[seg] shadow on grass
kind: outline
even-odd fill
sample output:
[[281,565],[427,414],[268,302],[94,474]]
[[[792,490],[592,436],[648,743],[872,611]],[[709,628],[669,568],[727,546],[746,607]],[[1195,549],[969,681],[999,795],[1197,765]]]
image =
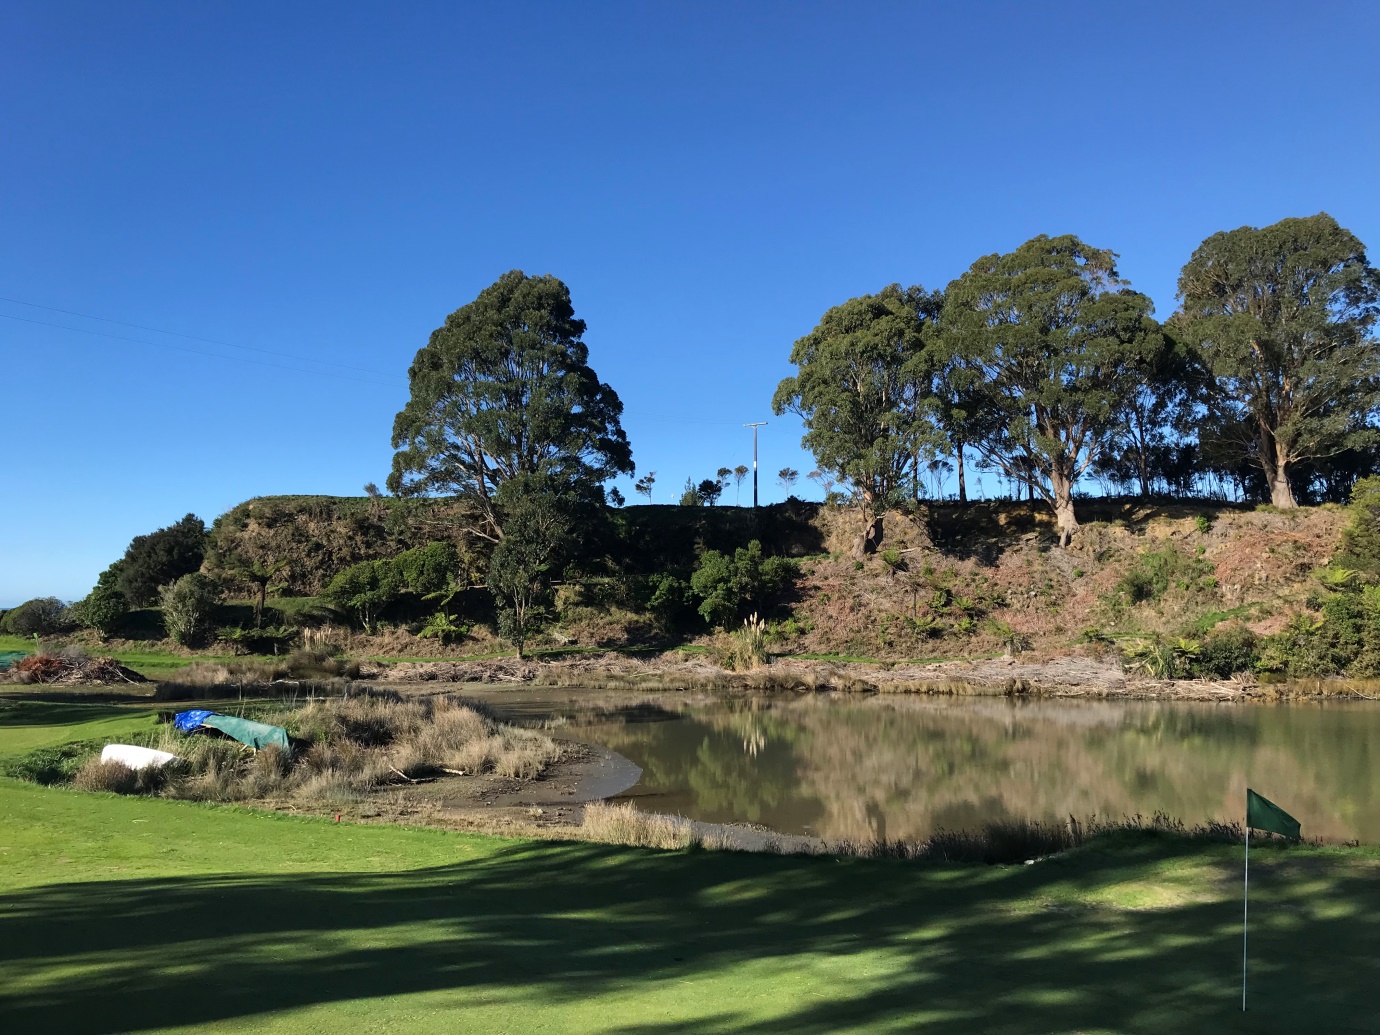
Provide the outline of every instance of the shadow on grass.
[[[711,981],[699,1020],[660,1023],[610,1015],[605,1030],[652,1035],[695,1032],[810,1033],[878,1029],[944,1033],[1068,1031],[1374,1030],[1374,962],[1380,952],[1380,884],[1333,860],[1262,853],[1253,932],[1255,1009],[1243,1020],[1239,1001],[1240,903],[1226,884],[1206,889],[1209,900],[1144,911],[1073,904],[1082,892],[1150,877],[1172,846],[1152,840],[1027,867],[939,869],[895,862],[632,851],[585,844],[514,843],[475,863],[393,874],[221,877],[52,885],[0,896],[0,1011],[10,1032],[55,1031],[81,1035],[208,1022],[315,1004],[437,990],[502,993],[552,1009],[605,993],[691,980]],[[855,987],[825,984],[815,994],[782,998],[783,1012],[766,1021],[747,1011],[750,997],[780,990],[733,983],[740,967],[768,963],[824,975],[860,954],[873,954],[886,976]]]

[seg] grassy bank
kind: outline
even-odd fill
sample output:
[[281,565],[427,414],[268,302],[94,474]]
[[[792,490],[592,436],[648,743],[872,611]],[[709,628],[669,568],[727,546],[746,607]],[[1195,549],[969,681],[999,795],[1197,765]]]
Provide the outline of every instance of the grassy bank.
[[1239,850],[1149,838],[1106,843],[1028,867],[930,867],[887,860],[844,860],[622,849],[588,844],[514,841],[413,829],[367,827],[162,800],[117,799],[0,781],[0,1008],[15,1031],[432,1032],[810,1032],[919,1030],[932,1032],[1374,1030],[1372,964],[1380,948],[1380,861],[1369,851],[1309,848],[1253,855],[1254,1010],[1242,1018],[1239,1002]]

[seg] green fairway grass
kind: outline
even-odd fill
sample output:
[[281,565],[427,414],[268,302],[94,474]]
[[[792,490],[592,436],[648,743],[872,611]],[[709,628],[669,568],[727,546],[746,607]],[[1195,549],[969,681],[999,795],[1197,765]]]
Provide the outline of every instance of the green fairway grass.
[[235,808],[85,794],[0,780],[0,1013],[11,1032],[437,1032],[761,1033],[870,1031],[995,1032],[1375,1031],[1374,972],[1380,949],[1380,864],[1369,850],[1315,849],[1253,852],[1253,1011],[1239,1014],[1240,852],[1224,846],[1192,847],[1164,839],[1123,840],[1029,866],[940,868],[895,862],[636,850],[575,843],[545,843],[262,814]]
[[137,708],[119,705],[34,702],[12,702],[0,700],[0,759],[15,757],[42,747],[51,747],[70,742],[102,739],[108,742],[120,742],[133,732],[151,728],[155,722],[155,711],[147,707]]
[[[231,807],[85,793],[0,779],[0,1018],[5,1032],[436,1033],[687,1033],[992,1032],[1380,1031],[1373,990],[1380,951],[1380,851],[1368,848],[1262,848],[1252,852],[1252,1012],[1239,1012],[1241,849],[1153,835],[1122,835],[1028,866],[989,867],[688,851],[673,852],[499,838],[402,827],[353,825]],[[154,721],[150,707],[0,702],[0,756],[75,740],[117,737]]]

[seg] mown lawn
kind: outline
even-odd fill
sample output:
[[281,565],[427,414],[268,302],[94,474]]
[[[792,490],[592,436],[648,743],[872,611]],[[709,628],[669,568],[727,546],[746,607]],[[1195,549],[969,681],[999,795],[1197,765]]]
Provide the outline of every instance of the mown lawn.
[[87,1034],[137,1031],[315,1033],[658,1033],[1001,1032],[1376,1031],[1375,974],[1380,952],[1380,860],[1369,850],[1312,849],[1253,852],[1253,1011],[1240,1014],[1240,852],[1153,839],[1117,842],[1028,866],[939,868],[892,862],[634,850],[575,843],[544,843],[383,826],[355,826],[225,807],[91,795],[0,780],[0,1014],[6,1031]]
[[45,702],[13,702],[0,700],[0,760],[22,755],[39,748],[51,747],[70,742],[102,739],[108,742],[120,742],[133,732],[150,728],[155,724],[155,711],[148,707],[132,707],[125,705]]

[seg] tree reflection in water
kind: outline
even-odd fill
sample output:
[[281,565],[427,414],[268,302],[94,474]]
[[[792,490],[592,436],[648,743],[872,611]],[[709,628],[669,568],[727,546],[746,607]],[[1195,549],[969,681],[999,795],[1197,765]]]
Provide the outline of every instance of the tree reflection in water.
[[630,793],[643,807],[711,821],[760,823],[787,833],[812,833],[831,838],[922,837],[938,829],[962,829],[1005,818],[1116,817],[1162,811],[1190,823],[1211,819],[1239,819],[1247,783],[1286,798],[1310,836],[1380,841],[1380,796],[1372,764],[1380,759],[1380,707],[1368,702],[1247,707],[1157,702],[1033,701],[875,696],[737,697],[685,706],[669,695],[656,706],[676,716],[660,722],[594,721],[581,734],[627,756],[644,769],[643,779]]

